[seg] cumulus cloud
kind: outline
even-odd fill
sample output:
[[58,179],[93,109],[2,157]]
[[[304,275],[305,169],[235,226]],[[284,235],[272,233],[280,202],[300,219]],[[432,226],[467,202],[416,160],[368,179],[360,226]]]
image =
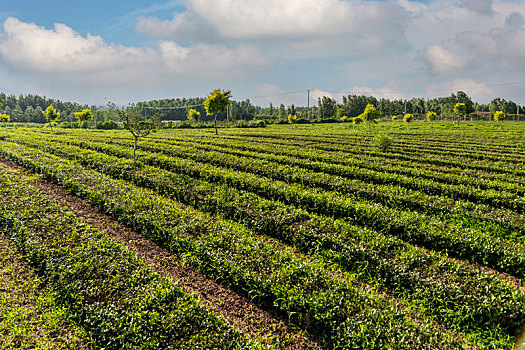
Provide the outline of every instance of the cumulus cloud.
[[473,31],[459,32],[452,41],[437,45],[429,45],[423,49],[418,59],[432,74],[445,75],[466,74],[496,72],[504,72],[514,70],[524,71],[525,67],[525,30],[523,16],[516,12],[508,15],[501,27],[494,28],[485,33]]
[[453,92],[460,91],[467,93],[475,101],[490,101],[494,96],[492,89],[484,83],[475,81],[469,78],[460,78],[458,79],[453,79],[440,83],[432,83],[428,85],[426,95],[429,97],[438,97],[447,95]]
[[493,6],[493,1],[491,0],[459,0],[459,3],[471,11],[484,15],[492,15],[493,13],[492,4]]
[[79,35],[66,25],[57,23],[51,31],[31,23],[24,23],[15,18],[8,18],[3,25],[5,33],[0,42],[0,52],[6,61],[15,67],[26,70],[44,72],[71,72],[76,71],[89,72],[112,69],[119,66],[140,65],[147,63],[156,63],[156,54],[153,49],[126,47],[119,45],[108,45],[98,36],[87,35],[85,38]]
[[162,20],[152,17],[139,19],[136,30],[151,36],[169,37],[178,40],[185,39],[200,40],[246,41],[270,44],[274,47],[280,44],[282,49],[287,49],[289,55],[300,54],[312,56],[331,54],[365,54],[378,53],[390,50],[402,50],[408,46],[404,34],[403,26],[410,18],[415,7],[401,4],[393,1],[380,2],[363,2],[336,0],[291,0],[287,1],[275,0],[187,0],[185,13],[175,13],[172,20]]
[[423,62],[423,64],[427,66],[431,73],[435,75],[452,75],[456,74],[465,68],[468,63],[468,58],[462,56],[448,49],[438,45],[432,45],[425,48],[418,59]]
[[83,37],[64,24],[55,24],[53,29],[47,29],[31,23],[25,23],[15,18],[8,18],[4,24],[4,33],[0,38],[0,53],[6,63],[15,70],[45,74],[55,74],[76,79],[80,78],[95,82],[102,80],[143,82],[164,80],[176,76],[190,76],[194,77],[225,76],[240,73],[244,70],[269,63],[257,50],[248,46],[239,46],[232,49],[219,45],[200,44],[193,47],[182,47],[171,41],[162,41],[156,48],[124,46],[106,43],[101,37],[90,35]]
[[217,45],[206,45],[200,44],[190,48],[185,48],[178,45],[172,41],[164,41],[159,44],[159,49],[165,64],[169,71],[180,75],[193,76],[197,76],[203,73],[207,77],[213,76],[218,77],[225,75],[225,70],[232,74],[246,68],[258,67],[267,65],[270,62],[256,50],[252,47],[246,46],[239,46],[234,49],[229,49],[223,46]]

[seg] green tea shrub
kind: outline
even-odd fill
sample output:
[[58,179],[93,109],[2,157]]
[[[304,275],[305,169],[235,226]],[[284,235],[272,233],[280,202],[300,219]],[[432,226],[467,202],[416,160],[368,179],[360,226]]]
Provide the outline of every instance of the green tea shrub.
[[373,140],[373,143],[376,149],[381,152],[385,152],[389,151],[392,146],[393,142],[393,138],[385,134],[380,134],[376,136],[375,136]]

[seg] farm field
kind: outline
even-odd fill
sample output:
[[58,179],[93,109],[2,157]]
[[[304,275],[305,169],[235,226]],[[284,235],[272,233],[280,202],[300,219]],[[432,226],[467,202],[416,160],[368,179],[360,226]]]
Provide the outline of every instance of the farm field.
[[[380,123],[371,132],[348,124],[276,125],[258,129],[221,128],[216,136],[213,129],[166,129],[138,140],[137,164],[132,164],[133,138],[126,130],[110,131],[34,128],[0,128],[0,233],[11,242],[38,276],[48,284],[56,303],[70,314],[72,327],[81,327],[90,336],[93,348],[157,348],[410,349],[512,349],[525,327],[525,124],[484,122],[440,123]],[[379,133],[389,134],[394,140],[391,150],[379,152],[373,142]]]

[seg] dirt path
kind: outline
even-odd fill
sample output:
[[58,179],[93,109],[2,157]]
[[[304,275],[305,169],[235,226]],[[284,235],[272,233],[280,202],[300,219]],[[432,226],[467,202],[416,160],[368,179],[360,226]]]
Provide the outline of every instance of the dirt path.
[[[190,266],[184,265],[168,251],[162,248],[143,236],[127,228],[111,217],[101,212],[80,198],[70,194],[62,187],[42,179],[33,183],[34,186],[56,203],[67,208],[91,226],[103,232],[109,237],[125,246],[153,269],[161,275],[172,279],[185,290],[198,296],[204,306],[214,310],[226,319],[235,327],[241,330],[249,337],[264,342],[267,338],[269,343],[277,343],[284,349],[306,349],[319,347],[318,345],[306,338],[304,334],[298,330],[293,330],[288,327],[280,315],[261,309],[244,297],[221,285]],[[0,163],[9,168],[16,169],[32,174],[25,169],[7,160],[0,158]]]

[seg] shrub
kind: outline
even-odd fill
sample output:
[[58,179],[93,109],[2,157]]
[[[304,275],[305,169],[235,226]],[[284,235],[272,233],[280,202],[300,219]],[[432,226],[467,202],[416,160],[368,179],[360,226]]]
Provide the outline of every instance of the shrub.
[[437,114],[436,113],[432,111],[428,111],[426,115],[426,119],[430,122],[432,122],[437,118]]
[[413,120],[414,116],[413,114],[408,113],[403,117],[403,121],[407,123],[411,122]]
[[496,111],[494,114],[494,120],[497,121],[502,121],[506,118],[505,114],[501,111]]
[[297,122],[298,119],[297,115],[295,115],[289,114],[288,117],[288,122],[293,124]]
[[373,143],[377,150],[381,152],[385,152],[389,151],[392,146],[393,142],[393,138],[385,134],[379,134],[373,139]]
[[296,123],[299,124],[309,124],[312,122],[309,120],[304,118],[301,118],[297,119]]

